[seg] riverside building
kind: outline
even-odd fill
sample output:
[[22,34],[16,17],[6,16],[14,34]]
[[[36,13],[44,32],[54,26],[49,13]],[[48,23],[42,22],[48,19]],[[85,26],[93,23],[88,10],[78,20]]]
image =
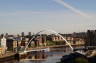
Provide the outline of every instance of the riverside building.
[[6,40],[7,39],[3,36],[2,35],[0,42],[1,49],[0,47],[2,54],[5,54],[7,49]]

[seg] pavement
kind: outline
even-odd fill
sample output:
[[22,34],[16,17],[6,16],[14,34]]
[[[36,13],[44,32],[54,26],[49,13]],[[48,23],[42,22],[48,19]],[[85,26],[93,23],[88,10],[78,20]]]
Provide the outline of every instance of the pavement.
[[2,58],[14,55],[15,53],[7,51],[6,53],[1,55],[0,58]]

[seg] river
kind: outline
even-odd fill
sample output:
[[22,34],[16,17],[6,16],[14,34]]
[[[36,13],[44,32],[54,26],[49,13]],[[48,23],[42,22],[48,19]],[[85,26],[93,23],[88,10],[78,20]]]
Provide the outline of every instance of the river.
[[26,57],[25,58],[20,60],[21,61],[12,60],[5,62],[2,63],[54,63],[59,62],[61,57],[64,55],[69,54],[71,52],[67,52],[63,50],[61,50],[61,47],[60,49],[52,51],[47,52],[49,51],[36,51],[27,53]]

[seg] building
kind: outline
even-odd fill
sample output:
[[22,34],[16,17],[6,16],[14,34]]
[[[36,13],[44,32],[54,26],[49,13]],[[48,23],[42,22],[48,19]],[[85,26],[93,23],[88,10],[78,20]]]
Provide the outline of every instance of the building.
[[17,47],[19,47],[20,49],[21,45],[21,37],[13,36],[14,35],[9,35],[7,39],[7,45],[8,51],[11,51],[16,52],[17,51]]
[[7,43],[8,51],[15,51],[15,50],[17,47],[17,41],[13,39],[7,39]]
[[[76,36],[75,37],[72,34],[61,34],[62,35],[62,37],[59,36],[58,35],[54,35],[52,34],[52,35],[51,37],[53,42],[62,42],[63,41],[65,43],[64,45],[69,45],[66,43],[65,40],[68,41],[71,45],[84,45],[85,44],[85,41],[81,38]],[[64,39],[62,37],[64,37]],[[66,39],[64,40],[64,39]]]
[[0,47],[0,56],[4,55],[3,54],[3,49],[4,48]]
[[65,41],[62,39],[63,38],[57,35],[52,34],[52,41]]
[[96,46],[96,30],[88,30],[87,33],[86,44],[84,45],[89,46]]
[[1,43],[2,53],[5,54],[7,50],[7,48],[6,39],[3,35],[0,42]]
[[39,35],[34,39],[34,43],[36,47],[41,46],[46,46],[47,42],[46,44],[46,37],[48,36],[44,35]]
[[21,46],[23,49],[26,45],[27,47],[28,41],[29,43],[29,38],[25,37],[27,38],[23,38],[21,41]]

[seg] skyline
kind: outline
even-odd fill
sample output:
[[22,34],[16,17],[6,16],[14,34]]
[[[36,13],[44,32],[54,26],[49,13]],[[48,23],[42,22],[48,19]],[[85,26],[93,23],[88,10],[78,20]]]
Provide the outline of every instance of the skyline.
[[62,33],[79,32],[86,31],[88,29],[95,29],[96,25],[96,21],[95,23],[96,17],[95,19],[96,15],[96,6],[95,8],[96,4],[95,5],[96,1],[96,0],[91,0],[93,1],[89,0],[90,1],[86,0],[65,0],[65,2],[71,5],[77,9],[93,17],[89,18],[86,18],[76,14],[76,13],[73,12],[69,9],[68,9],[62,5],[59,5],[61,4],[55,2],[52,0],[13,0],[15,1],[11,0],[0,0],[0,23],[1,21],[0,26],[0,33],[7,33],[5,32],[12,33],[29,32],[29,31],[33,32],[37,32],[45,28],[42,27],[48,27],[55,30],[56,31]]

